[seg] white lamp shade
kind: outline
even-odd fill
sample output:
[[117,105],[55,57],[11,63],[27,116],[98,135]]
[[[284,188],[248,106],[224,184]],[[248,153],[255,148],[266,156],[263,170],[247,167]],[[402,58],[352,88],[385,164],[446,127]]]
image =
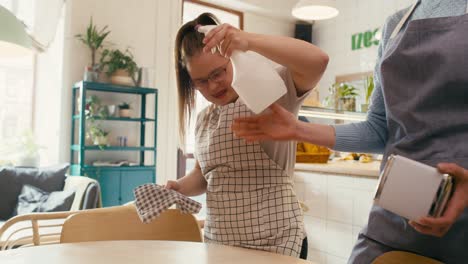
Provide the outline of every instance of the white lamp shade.
[[30,37],[27,33],[25,29],[24,24],[17,19],[11,12],[4,8],[5,7],[0,6],[0,56],[5,57],[25,55],[30,54],[33,46],[32,41]]
[[300,0],[293,8],[292,15],[297,18],[303,20],[322,20],[332,18],[338,15],[340,13],[336,7],[336,0]]

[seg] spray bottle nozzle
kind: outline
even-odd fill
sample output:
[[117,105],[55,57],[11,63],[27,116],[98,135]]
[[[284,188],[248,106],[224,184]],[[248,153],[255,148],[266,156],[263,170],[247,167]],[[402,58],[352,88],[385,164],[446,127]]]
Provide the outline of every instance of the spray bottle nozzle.
[[[217,26],[215,25],[206,25],[204,26],[199,24],[195,26],[195,30],[196,30],[201,33],[206,35],[206,34],[214,28]],[[212,55],[213,54],[217,52],[217,47],[213,47],[211,50]]]
[[206,35],[207,33],[217,26],[218,25],[206,25],[204,26],[200,25],[196,25],[195,28],[197,31]]

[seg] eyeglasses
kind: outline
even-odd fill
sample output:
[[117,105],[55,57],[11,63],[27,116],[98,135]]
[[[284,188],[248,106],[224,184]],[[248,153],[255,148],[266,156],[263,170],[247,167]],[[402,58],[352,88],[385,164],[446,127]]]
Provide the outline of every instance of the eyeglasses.
[[206,78],[193,80],[191,81],[193,86],[197,89],[205,89],[209,86],[209,81],[217,83],[224,81],[226,79],[226,75],[227,67],[230,61],[229,60],[226,64],[220,67],[214,71]]

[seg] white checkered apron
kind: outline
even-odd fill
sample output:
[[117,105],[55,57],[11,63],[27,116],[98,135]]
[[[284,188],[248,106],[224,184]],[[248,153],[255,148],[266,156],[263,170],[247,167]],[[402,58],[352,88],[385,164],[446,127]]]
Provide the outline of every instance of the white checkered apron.
[[204,229],[205,241],[278,253],[298,257],[305,234],[303,227],[303,216],[296,196],[293,190],[291,177],[274,161],[265,153],[259,143],[247,143],[242,139],[235,138],[230,128],[233,120],[238,117],[249,116],[254,114],[239,100],[235,103],[204,110],[198,117],[196,129],[196,157],[201,167],[203,174],[207,181],[207,216]]

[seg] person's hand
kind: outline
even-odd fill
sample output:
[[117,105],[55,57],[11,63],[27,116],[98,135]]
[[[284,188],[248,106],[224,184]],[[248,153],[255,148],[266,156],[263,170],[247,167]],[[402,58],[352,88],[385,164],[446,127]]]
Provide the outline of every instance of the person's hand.
[[218,47],[221,54],[222,55],[228,58],[231,56],[233,51],[236,50],[247,51],[249,46],[248,33],[238,29],[228,24],[223,24],[214,28],[208,32],[203,40],[205,46],[203,49],[204,52],[209,52],[214,47]]
[[235,119],[231,127],[232,130],[235,136],[245,139],[248,142],[267,140],[293,140],[297,129],[297,119],[295,115],[286,110],[278,104],[275,103],[269,107],[269,111],[263,114],[249,117]]
[[180,185],[177,181],[169,180],[168,180],[165,186],[164,185],[165,189],[170,189],[175,191],[179,191],[180,189]]
[[439,163],[438,168],[441,173],[446,173],[452,175],[454,178],[455,182],[453,195],[448,203],[445,211],[442,216],[438,218],[428,217],[424,217],[417,221],[410,221],[410,225],[416,230],[421,233],[434,236],[441,237],[447,233],[450,228],[463,212],[466,207],[468,207],[468,170],[465,169],[453,163]]

